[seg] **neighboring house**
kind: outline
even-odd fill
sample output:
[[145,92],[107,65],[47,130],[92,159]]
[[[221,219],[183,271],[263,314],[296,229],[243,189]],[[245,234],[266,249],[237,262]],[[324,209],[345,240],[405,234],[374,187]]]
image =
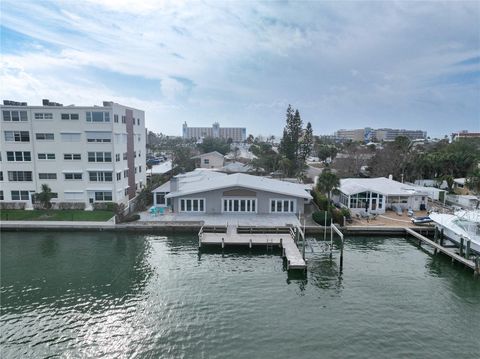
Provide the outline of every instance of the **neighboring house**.
[[66,106],[43,99],[43,106],[29,106],[25,103],[5,101],[1,108],[2,115],[0,147],[2,160],[0,164],[0,180],[1,184],[0,201],[25,203],[27,208],[31,208],[31,194],[40,192],[42,184],[48,184],[55,196],[52,202],[84,203],[103,202],[127,203],[146,184],[146,168],[145,163],[146,147],[145,116],[144,111],[114,103],[105,101],[102,106]]
[[337,199],[342,206],[350,209],[352,213],[357,213],[368,210],[371,213],[385,213],[386,209],[397,207],[397,208],[406,209],[410,208],[416,210],[427,209],[428,193],[420,188],[392,180],[384,177],[378,178],[349,178],[340,180],[339,195]]
[[305,185],[285,182],[268,178],[238,173],[229,175],[219,172],[196,169],[195,171],[173,177],[171,180],[153,191],[155,206],[170,206],[174,212],[187,213],[195,213],[218,214],[224,213],[289,214],[304,214],[304,204],[312,199]]
[[465,208],[469,208],[471,209],[478,208],[479,200],[479,198],[473,195],[454,195],[448,194],[446,198],[447,203]]
[[199,167],[202,168],[214,169],[218,169],[224,166],[224,155],[216,151],[215,151],[203,154],[193,157],[193,159],[199,160]]

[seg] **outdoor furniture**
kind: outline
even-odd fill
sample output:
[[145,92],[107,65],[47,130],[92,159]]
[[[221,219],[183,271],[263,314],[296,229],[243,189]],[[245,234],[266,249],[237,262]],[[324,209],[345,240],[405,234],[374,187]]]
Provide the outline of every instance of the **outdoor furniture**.
[[149,212],[152,217],[156,216],[157,212],[155,207],[151,207],[149,210]]

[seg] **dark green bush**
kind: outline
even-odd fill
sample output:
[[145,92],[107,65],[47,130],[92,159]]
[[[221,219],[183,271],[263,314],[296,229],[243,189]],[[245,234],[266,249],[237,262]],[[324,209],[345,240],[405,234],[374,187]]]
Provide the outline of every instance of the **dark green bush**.
[[97,210],[108,211],[114,212],[116,204],[113,202],[96,202],[92,204],[93,210]]
[[315,189],[312,192],[313,198],[315,203],[316,203],[320,210],[324,210],[323,211],[327,210],[328,206],[328,201],[327,197]]
[[[326,211],[317,211],[312,214],[312,219],[317,223],[323,226],[325,226],[325,215]],[[331,216],[327,211],[327,225],[330,225]]]

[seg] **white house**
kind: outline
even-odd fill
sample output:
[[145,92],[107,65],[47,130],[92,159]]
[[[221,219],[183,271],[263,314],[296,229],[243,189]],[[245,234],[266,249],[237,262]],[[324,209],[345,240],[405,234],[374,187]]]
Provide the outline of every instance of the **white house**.
[[212,171],[198,169],[191,172],[173,177],[170,181],[164,184],[153,191],[154,197],[154,206],[168,206],[175,212],[205,213],[210,214],[233,213],[250,213],[265,214],[269,213],[282,214],[304,214],[304,204],[312,199],[307,187],[302,184],[292,183],[240,173],[228,174]]
[[216,151],[215,151],[203,154],[193,157],[195,159],[199,159],[200,161],[200,168],[218,169],[224,166],[224,162],[225,158],[222,154]]
[[102,106],[66,106],[43,99],[43,106],[29,106],[25,103],[5,101],[1,108],[2,114],[0,148],[1,152],[0,171],[0,201],[21,203],[31,208],[31,194],[40,192],[42,184],[48,184],[55,196],[52,202],[83,203],[87,205],[94,202],[110,202],[125,203],[135,195],[145,184],[146,173],[145,158],[146,150],[145,115],[143,111],[111,102],[104,101]]
[[428,193],[418,187],[409,185],[386,178],[381,177],[379,178],[349,178],[340,180],[339,194],[337,200],[342,206],[350,209],[352,213],[357,213],[368,210],[371,213],[384,213],[387,209],[396,208],[406,209],[410,208],[416,210],[427,209],[427,199]]

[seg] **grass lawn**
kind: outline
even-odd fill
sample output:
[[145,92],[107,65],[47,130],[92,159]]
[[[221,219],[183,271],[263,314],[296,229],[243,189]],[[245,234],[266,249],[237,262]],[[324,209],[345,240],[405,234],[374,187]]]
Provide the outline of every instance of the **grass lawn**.
[[0,210],[1,220],[32,221],[107,221],[115,215],[109,211],[94,211],[72,210],[52,210],[48,211],[44,210]]

